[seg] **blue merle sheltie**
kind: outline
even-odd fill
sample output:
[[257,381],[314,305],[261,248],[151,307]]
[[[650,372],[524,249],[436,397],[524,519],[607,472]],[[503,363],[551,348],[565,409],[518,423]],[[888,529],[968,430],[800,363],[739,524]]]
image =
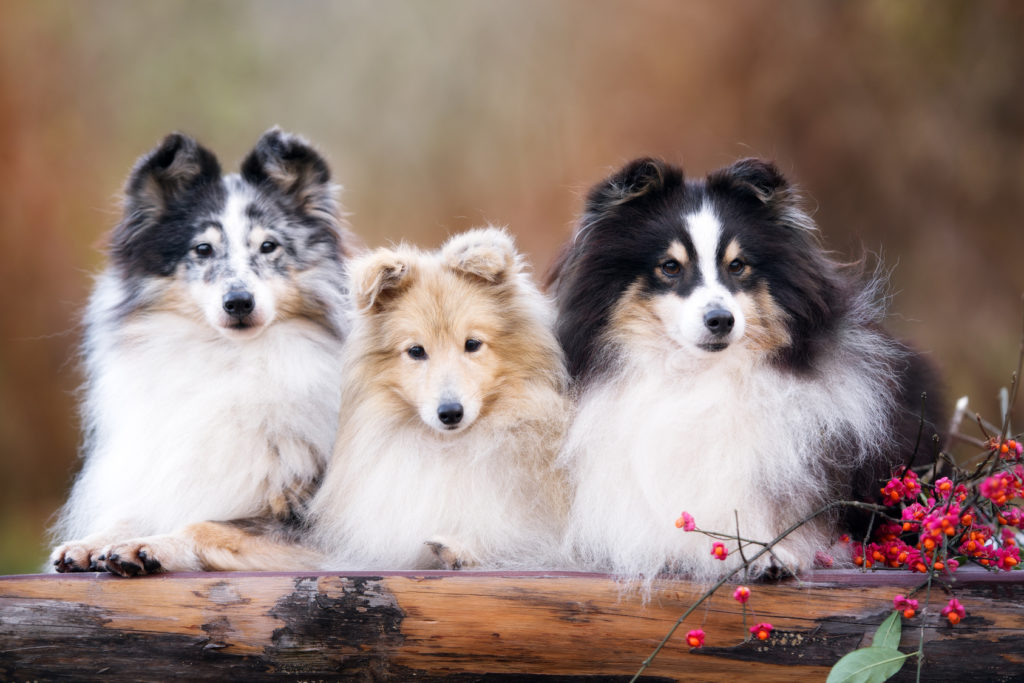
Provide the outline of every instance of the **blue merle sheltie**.
[[[828,501],[879,492],[877,480],[914,454],[923,413],[927,448],[938,416],[934,375],[927,361],[881,330],[880,278],[862,278],[857,267],[837,263],[822,248],[814,221],[802,210],[800,196],[773,164],[749,158],[699,180],[687,180],[678,166],[640,158],[591,189],[578,228],[548,277],[558,302],[557,332],[566,355],[578,410],[560,458],[574,485],[567,544],[581,566],[648,580],[666,568],[705,581],[737,566],[736,544],[726,563],[714,558],[707,537],[674,528],[682,509],[693,515],[699,527],[766,542]],[[835,515],[816,519],[786,539],[752,568],[754,573],[798,572],[812,565],[818,552],[828,549],[845,520]],[[932,397],[922,408],[922,392]]]
[[[317,480],[333,446],[340,400],[340,350],[349,325],[344,264],[353,240],[342,225],[327,163],[307,142],[274,128],[263,135],[235,174],[223,175],[216,156],[188,136],[173,133],[138,161],[127,182],[123,217],[109,238],[109,265],[98,277],[84,320],[83,464],[54,530],[53,568],[63,572],[108,569],[125,575],[162,568],[134,539],[154,538],[195,522],[241,518],[291,519]],[[165,559],[163,569],[203,569],[204,558],[183,547]],[[211,548],[229,547],[230,537],[206,539]],[[274,568],[265,558],[259,568]]]

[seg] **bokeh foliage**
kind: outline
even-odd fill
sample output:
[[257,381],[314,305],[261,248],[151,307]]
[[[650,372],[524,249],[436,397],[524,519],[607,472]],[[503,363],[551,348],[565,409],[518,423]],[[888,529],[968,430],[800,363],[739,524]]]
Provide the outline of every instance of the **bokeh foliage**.
[[642,153],[663,156],[699,175],[747,155],[769,156],[806,190],[828,244],[846,259],[880,251],[892,274],[892,328],[934,356],[955,395],[970,393],[978,407],[989,409],[1016,356],[1024,240],[1024,5],[1010,0],[933,0],[662,2],[452,0],[360,2],[132,2],[128,0],[6,0],[0,7],[0,292],[0,573],[35,571],[44,555],[43,529],[70,482],[78,437],[75,413],[77,317],[101,258],[102,237],[117,219],[117,193],[134,159],[171,130],[189,131],[217,151],[225,167],[233,166],[272,123],[309,136],[331,160],[356,232],[371,246],[404,239],[433,247],[448,233],[487,221],[510,225],[539,271],[544,271],[568,233],[583,191],[615,166]]

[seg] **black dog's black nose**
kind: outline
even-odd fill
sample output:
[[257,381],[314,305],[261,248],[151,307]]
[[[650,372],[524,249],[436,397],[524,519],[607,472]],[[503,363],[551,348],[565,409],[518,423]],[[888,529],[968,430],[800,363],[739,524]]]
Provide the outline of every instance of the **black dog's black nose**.
[[457,402],[442,403],[438,409],[438,416],[440,420],[444,425],[451,426],[457,425],[461,420],[463,416],[463,406]]
[[231,290],[223,297],[223,308],[229,315],[240,318],[251,314],[254,309],[255,303],[252,294],[244,290]]
[[714,334],[723,336],[732,331],[735,321],[734,316],[728,311],[724,309],[714,309],[705,313],[704,322],[707,328]]

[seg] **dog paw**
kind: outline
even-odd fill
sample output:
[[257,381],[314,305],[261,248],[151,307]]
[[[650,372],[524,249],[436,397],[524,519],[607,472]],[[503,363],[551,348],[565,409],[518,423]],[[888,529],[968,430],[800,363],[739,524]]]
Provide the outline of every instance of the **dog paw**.
[[753,564],[755,572],[760,578],[767,580],[780,580],[794,576],[810,568],[811,564],[783,546],[776,546],[771,553],[764,556]]
[[425,543],[431,551],[442,569],[455,570],[474,567],[478,564],[474,555],[463,548],[458,544],[446,539],[436,538]]
[[83,541],[74,541],[57,546],[51,554],[50,559],[56,571],[61,573],[80,572],[100,572],[105,570],[104,556],[101,548],[95,547],[91,544]]
[[150,574],[163,571],[163,567],[154,550],[150,545],[140,540],[135,540],[122,543],[111,544],[106,551],[105,563],[107,571],[118,576],[127,577]]

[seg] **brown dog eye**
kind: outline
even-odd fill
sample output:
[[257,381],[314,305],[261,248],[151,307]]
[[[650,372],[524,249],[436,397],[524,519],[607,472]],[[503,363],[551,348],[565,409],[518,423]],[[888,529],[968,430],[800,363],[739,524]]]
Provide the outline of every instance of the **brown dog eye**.
[[746,269],[746,264],[742,260],[738,259],[733,259],[728,265],[728,272],[735,275],[742,273]]
[[427,358],[427,354],[423,346],[415,345],[406,350],[408,355],[415,360],[423,360]]
[[465,345],[465,351],[472,353],[477,351],[481,348],[482,344],[480,340],[471,338],[466,340]]
[[681,265],[678,261],[671,259],[664,262],[660,265],[660,269],[665,276],[671,278],[677,277],[680,273],[682,269]]
[[208,257],[212,255],[213,251],[212,245],[208,243],[201,243],[196,245],[193,249],[194,253],[200,258],[204,258]]

